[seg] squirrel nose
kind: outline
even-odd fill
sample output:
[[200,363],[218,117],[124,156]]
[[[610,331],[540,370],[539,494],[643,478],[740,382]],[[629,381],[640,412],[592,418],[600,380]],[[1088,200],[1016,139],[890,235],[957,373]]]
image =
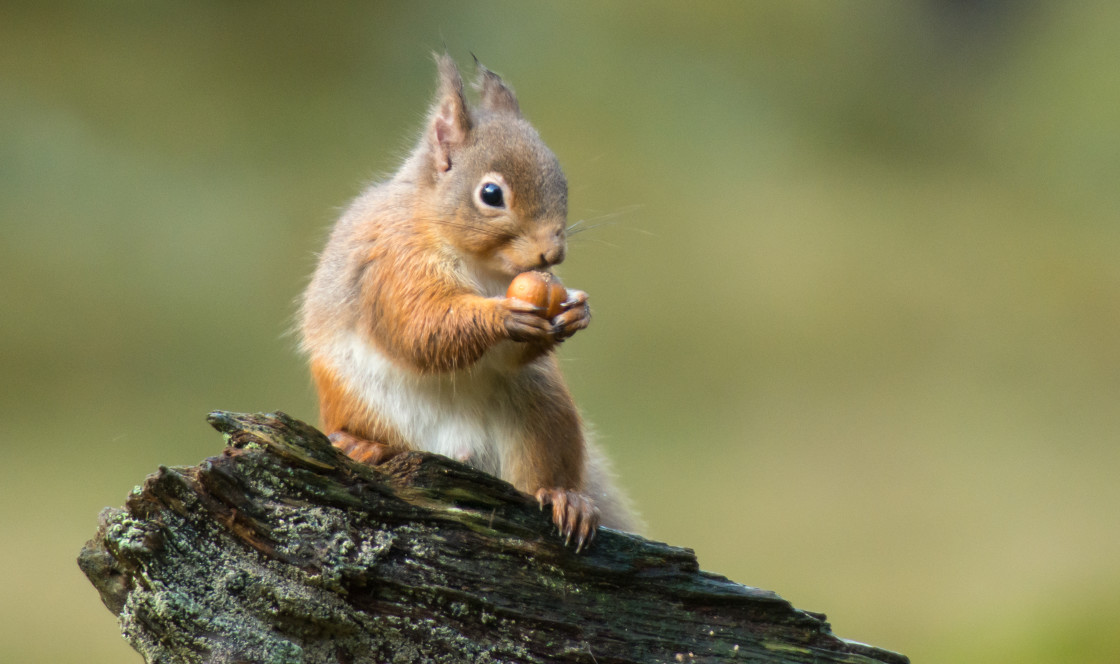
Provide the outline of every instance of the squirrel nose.
[[562,244],[553,247],[544,252],[540,253],[539,257],[542,268],[558,264],[564,260],[565,254],[564,246]]

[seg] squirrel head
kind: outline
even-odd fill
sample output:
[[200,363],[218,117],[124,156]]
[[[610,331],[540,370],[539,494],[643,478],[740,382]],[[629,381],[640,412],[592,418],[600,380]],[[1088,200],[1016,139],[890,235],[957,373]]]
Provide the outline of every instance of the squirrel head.
[[514,92],[496,75],[477,62],[479,102],[474,108],[467,104],[459,71],[448,55],[435,55],[439,71],[439,89],[422,139],[411,159],[425,209],[421,211],[441,239],[494,273],[511,276],[532,269],[544,269],[563,261],[566,250],[567,183],[558,161],[520,111]]

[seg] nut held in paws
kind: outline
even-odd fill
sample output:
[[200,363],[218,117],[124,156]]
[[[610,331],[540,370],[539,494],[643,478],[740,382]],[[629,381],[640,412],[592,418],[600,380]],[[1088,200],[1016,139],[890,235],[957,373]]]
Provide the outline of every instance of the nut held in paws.
[[542,315],[551,320],[562,311],[562,305],[567,297],[567,292],[558,278],[550,273],[538,271],[529,271],[517,275],[511,283],[507,291],[507,297],[514,298],[534,305],[542,309]]

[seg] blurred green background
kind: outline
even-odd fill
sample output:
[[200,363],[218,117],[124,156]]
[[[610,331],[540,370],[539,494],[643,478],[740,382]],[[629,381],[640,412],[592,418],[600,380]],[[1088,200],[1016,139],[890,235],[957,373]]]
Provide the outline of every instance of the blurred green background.
[[434,85],[431,51],[445,48],[466,66],[472,52],[517,88],[525,112],[560,157],[571,183],[571,219],[596,227],[573,237],[565,281],[592,294],[596,323],[563,349],[569,381],[657,539],[696,548],[702,567],[779,593],[800,607],[829,613],[837,634],[904,652],[918,662],[1120,662],[1120,153],[1120,5],[1113,3],[910,2],[771,2],[744,3],[318,3],[0,3],[0,342],[2,346],[0,505],[0,662],[139,662],[73,561],[104,506],[116,506],[156,466],[193,464],[222,450],[222,440],[203,421],[209,409],[280,410],[314,421],[314,394],[290,333],[295,303],[335,214],[368,180],[393,170],[418,131]]

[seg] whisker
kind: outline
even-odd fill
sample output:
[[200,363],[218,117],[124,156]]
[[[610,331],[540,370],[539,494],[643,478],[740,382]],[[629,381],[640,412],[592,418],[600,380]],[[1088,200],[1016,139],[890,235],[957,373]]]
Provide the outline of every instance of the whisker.
[[[640,205],[632,205],[617,211],[603,214],[588,218],[582,218],[574,222],[567,227],[566,231],[568,235],[573,235],[604,226],[609,226],[617,224],[624,220],[621,218],[642,208]],[[632,227],[624,227],[629,230],[652,236],[654,234],[644,229]],[[593,221],[598,223],[587,223]]]
[[566,228],[566,232],[570,234],[580,232],[585,229],[580,227],[585,224],[589,219],[586,218],[582,218],[570,224]]
[[573,241],[579,242],[590,241],[614,249],[622,249],[621,245],[610,242],[597,237],[578,237],[573,239]]

